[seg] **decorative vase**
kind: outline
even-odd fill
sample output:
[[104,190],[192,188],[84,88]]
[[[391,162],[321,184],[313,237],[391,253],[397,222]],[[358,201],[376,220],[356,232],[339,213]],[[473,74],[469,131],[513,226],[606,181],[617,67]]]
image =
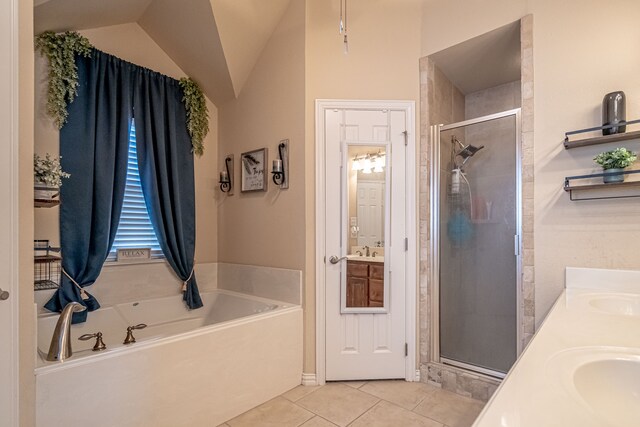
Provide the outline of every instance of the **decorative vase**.
[[44,183],[38,182],[34,182],[34,198],[41,200],[52,200],[59,195],[59,187],[55,187],[49,186]]
[[611,175],[607,175],[603,176],[603,182],[606,183],[615,183],[624,182],[625,178],[625,175],[621,173],[625,170],[621,168],[611,168],[613,169],[609,169],[602,171],[605,173],[612,173]]
[[[626,101],[624,91],[615,91],[604,96],[602,107],[602,120],[603,126],[612,125],[626,122]],[[602,130],[603,135],[607,135],[620,133],[624,133],[626,130],[626,125],[622,125]]]

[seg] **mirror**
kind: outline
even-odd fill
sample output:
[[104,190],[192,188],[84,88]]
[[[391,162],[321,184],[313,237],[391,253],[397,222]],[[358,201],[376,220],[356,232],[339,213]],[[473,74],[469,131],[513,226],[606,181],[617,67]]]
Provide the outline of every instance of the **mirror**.
[[388,192],[387,188],[386,145],[355,145],[347,144],[346,179],[346,222],[346,230],[343,230],[346,244],[346,272],[343,276],[343,312],[385,312],[385,282],[388,275],[385,260],[385,239]]

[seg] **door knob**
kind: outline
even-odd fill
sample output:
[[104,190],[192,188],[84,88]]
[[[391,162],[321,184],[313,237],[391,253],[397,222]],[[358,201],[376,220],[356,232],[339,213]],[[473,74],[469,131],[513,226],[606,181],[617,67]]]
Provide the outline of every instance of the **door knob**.
[[8,291],[5,291],[0,288],[0,300],[7,300],[9,298],[10,294]]
[[345,256],[338,258],[338,257],[334,255],[329,258],[329,262],[332,264],[336,264],[342,260],[347,259],[347,256]]

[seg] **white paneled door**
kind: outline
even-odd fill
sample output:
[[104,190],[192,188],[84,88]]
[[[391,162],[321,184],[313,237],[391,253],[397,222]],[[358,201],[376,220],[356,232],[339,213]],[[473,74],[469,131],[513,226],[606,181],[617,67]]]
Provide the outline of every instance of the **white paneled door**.
[[0,198],[0,271],[0,427],[18,426],[17,401],[18,388],[17,381],[17,309],[17,184],[17,152],[18,148],[17,137],[18,85],[17,60],[17,1],[0,1],[0,55],[3,59],[0,63]]
[[[380,105],[371,104],[356,108],[327,108],[318,113],[324,147],[324,171],[319,176],[324,185],[324,262],[325,379],[329,381],[366,379],[413,378],[407,357],[409,349],[414,352],[413,340],[409,338],[414,330],[406,326],[416,318],[407,320],[408,301],[416,301],[407,294],[407,266],[411,265],[407,242],[408,235],[407,180],[407,162],[414,162],[414,157],[408,153],[414,148],[408,145],[408,133],[411,129],[410,109],[387,107]],[[352,209],[356,209],[360,233],[367,233],[366,239],[359,235],[357,241],[371,247],[371,252],[383,253],[384,265],[384,306],[372,305],[365,308],[345,309],[348,264],[353,267],[353,252],[350,246],[354,241],[351,228],[356,214]],[[384,182],[373,185],[362,172],[354,174],[352,154],[358,151],[366,156],[366,151],[385,154]],[[374,280],[364,279],[361,283],[370,283],[371,290]]]

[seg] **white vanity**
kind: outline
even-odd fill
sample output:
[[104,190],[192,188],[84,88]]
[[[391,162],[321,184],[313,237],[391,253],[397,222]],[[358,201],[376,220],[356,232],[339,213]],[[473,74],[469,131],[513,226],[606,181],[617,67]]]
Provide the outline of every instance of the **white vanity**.
[[560,296],[534,337],[472,427],[541,427],[545,426],[580,427],[640,427],[640,271],[566,268],[566,288]]

